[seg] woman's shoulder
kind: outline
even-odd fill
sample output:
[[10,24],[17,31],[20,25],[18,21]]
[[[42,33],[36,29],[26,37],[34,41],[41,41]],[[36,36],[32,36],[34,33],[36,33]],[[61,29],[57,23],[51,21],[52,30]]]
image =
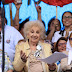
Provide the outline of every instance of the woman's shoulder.
[[18,41],[18,45],[22,45],[22,44],[26,43],[26,40],[24,39],[22,39]]
[[24,40],[19,40],[16,46],[16,49],[22,49],[26,46],[28,46],[28,41]]
[[68,55],[69,51],[64,51],[61,53],[66,53],[64,54]]
[[49,43],[41,42],[41,46],[42,45],[46,48],[51,48],[51,44]]

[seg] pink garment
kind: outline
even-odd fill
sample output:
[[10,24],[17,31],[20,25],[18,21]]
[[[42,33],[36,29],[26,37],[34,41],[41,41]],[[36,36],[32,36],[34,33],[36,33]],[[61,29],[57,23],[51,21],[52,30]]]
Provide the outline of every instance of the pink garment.
[[34,57],[34,52],[31,52],[29,56],[29,67],[28,72],[45,72],[43,70],[41,61],[37,60],[35,56]]

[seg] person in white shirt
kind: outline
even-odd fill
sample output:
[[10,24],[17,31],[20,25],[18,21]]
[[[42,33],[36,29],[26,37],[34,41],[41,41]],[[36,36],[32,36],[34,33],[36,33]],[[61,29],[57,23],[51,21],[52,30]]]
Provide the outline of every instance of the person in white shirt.
[[[6,25],[4,27],[4,41],[5,45],[4,43],[5,51],[6,52],[7,52],[9,57],[11,61],[12,62],[14,58],[15,51],[15,47],[19,40],[24,39],[22,35],[20,34],[18,30],[17,31],[14,27]],[[0,49],[2,49],[2,42],[3,44],[2,38],[2,34],[3,36],[2,31],[2,19],[3,19],[1,15],[2,13],[2,8],[0,8]],[[5,23],[5,22],[4,21],[4,23]]]
[[68,11],[66,12],[64,12],[62,16],[62,22],[65,27],[64,31],[59,31],[55,32],[53,40],[54,44],[54,48],[55,46],[57,41],[60,37],[64,36],[65,38],[69,38],[67,37],[71,35],[70,34],[72,31],[70,27],[72,23],[72,13]]
[[66,54],[67,55],[69,56],[66,58],[61,59],[61,60],[56,62],[58,66],[58,71],[56,72],[72,72],[71,69],[72,65],[71,60],[72,62],[72,51],[71,50],[67,51],[66,50],[67,39],[64,37],[60,37],[62,38],[59,38],[56,44],[55,51],[53,52],[57,51],[58,52],[62,52]]
[[71,33],[67,43],[67,49],[65,50],[69,51],[67,50],[72,50],[72,33]]

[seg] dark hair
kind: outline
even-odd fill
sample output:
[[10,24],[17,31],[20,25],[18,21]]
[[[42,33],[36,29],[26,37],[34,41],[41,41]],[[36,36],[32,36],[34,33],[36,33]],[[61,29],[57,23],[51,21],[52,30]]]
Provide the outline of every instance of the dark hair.
[[62,23],[63,21],[63,17],[65,13],[70,13],[72,16],[72,12],[68,11],[65,11],[62,15]]
[[59,52],[58,48],[58,44],[60,40],[63,40],[67,42],[67,39],[65,37],[61,37],[61,39],[60,37],[56,43],[56,45],[54,51],[54,52],[57,51]]
[[[65,11],[62,15],[62,23],[63,21],[63,17],[65,13],[70,13],[72,16],[72,12],[68,11]],[[64,36],[64,30],[61,30],[59,34],[62,34],[60,35]]]
[[[48,29],[46,33],[47,36],[50,32],[50,29],[49,31],[51,23],[57,18],[54,17],[52,18],[51,18],[48,24]],[[57,19],[60,25],[60,29],[61,27],[61,25],[60,20]]]
[[23,28],[24,24],[29,21],[29,18],[26,19],[26,20],[21,23],[20,23],[19,27],[19,31]]

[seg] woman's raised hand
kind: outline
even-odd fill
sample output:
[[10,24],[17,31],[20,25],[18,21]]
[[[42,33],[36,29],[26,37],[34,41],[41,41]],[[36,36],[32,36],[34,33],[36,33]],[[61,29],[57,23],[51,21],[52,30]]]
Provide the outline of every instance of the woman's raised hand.
[[28,57],[27,57],[25,53],[21,50],[20,52],[20,56],[23,62],[26,62]]
[[35,6],[38,13],[41,13],[41,8],[42,7],[38,6],[38,1],[37,3],[37,7],[35,3]]

